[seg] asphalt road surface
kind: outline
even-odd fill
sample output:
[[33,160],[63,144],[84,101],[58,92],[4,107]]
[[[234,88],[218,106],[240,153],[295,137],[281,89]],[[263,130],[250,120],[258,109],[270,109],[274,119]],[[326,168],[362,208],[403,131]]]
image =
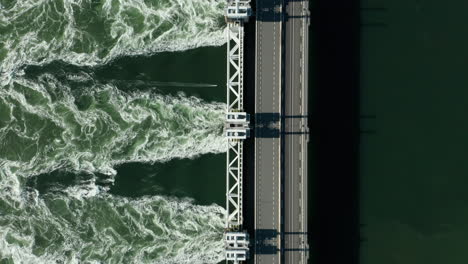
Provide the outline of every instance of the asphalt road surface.
[[256,125],[255,130],[255,252],[254,263],[273,264],[281,262],[280,237],[281,206],[280,199],[280,173],[281,165],[280,149],[281,79],[281,14],[280,9],[282,4],[281,0],[259,1],[257,2],[256,25],[256,69],[255,110]]
[[284,175],[282,183],[284,192],[283,197],[283,255],[284,263],[295,264],[307,263],[308,252],[307,231],[307,151],[308,131],[307,124],[308,108],[307,104],[308,72],[308,1],[285,0],[284,21],[284,75],[283,122],[283,143],[284,157],[283,161]]

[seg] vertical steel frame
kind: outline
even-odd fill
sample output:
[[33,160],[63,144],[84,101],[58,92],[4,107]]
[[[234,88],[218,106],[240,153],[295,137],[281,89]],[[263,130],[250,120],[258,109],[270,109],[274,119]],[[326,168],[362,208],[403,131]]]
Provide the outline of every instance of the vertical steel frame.
[[[227,113],[232,112],[243,112],[243,68],[244,30],[242,22],[229,22],[227,29],[227,109]],[[243,176],[242,169],[243,154],[242,149],[242,141],[230,139],[228,139],[228,149],[226,157],[227,166],[226,171],[226,220],[225,227],[228,229],[239,229],[242,225],[243,218],[242,213],[242,180]]]
[[240,229],[243,220],[242,213],[242,165],[243,147],[240,142],[232,142],[230,139],[228,142],[228,151],[226,156],[227,162],[227,173],[226,178],[227,182],[226,185],[227,189],[226,206],[227,211],[226,214],[226,228],[236,230]]
[[227,112],[243,111],[243,64],[244,60],[243,56],[244,50],[244,28],[241,22],[229,22],[227,29],[227,102]]

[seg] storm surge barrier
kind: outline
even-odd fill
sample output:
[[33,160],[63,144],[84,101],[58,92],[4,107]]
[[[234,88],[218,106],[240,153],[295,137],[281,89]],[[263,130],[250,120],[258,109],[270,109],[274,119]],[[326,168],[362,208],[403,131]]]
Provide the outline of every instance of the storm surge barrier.
[[243,140],[250,136],[250,131],[249,125],[250,121],[249,115],[244,111],[243,102],[244,36],[244,25],[251,14],[250,0],[229,0],[225,11],[225,15],[227,26],[227,98],[225,134],[227,141],[228,148],[226,158],[226,206],[225,231],[224,238],[226,250],[226,260],[231,261],[236,264],[247,259],[249,251],[249,239],[248,234],[242,229],[243,219],[243,192],[242,187],[243,173],[242,169],[243,165]]

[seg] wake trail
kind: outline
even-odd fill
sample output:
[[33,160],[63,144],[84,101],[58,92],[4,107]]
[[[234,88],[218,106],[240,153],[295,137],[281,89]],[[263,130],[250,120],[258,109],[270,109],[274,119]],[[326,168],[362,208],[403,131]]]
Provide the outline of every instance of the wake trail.
[[[144,197],[136,199],[113,196],[106,193],[98,193],[91,197],[82,197],[80,190],[83,186],[41,196],[34,190],[22,191],[21,199],[13,201],[7,197],[5,192],[0,193],[0,260],[9,263],[121,263],[126,263],[193,264],[217,263],[223,259],[223,209],[218,205],[204,206],[196,205],[189,199],[177,199],[161,196]],[[4,176],[0,173],[0,179]],[[0,186],[4,184],[2,179]]]
[[106,63],[119,56],[128,56],[167,51],[180,51],[203,46],[218,46],[225,43],[223,13],[225,1],[209,0],[102,0],[98,1],[86,0],[15,0],[11,1],[0,1],[0,71],[4,79],[10,80],[21,65],[41,65],[56,60],[80,66],[92,66]]
[[18,78],[0,89],[0,163],[4,171],[26,177],[42,174],[59,169],[91,173],[115,174],[114,165],[130,162],[161,162],[177,158],[192,158],[205,153],[220,153],[225,151],[225,142],[222,134],[224,105],[220,103],[208,103],[194,97],[178,96],[166,96],[145,92],[123,92],[113,84],[103,84],[88,82],[81,86],[72,86],[48,74],[44,74],[35,79]]

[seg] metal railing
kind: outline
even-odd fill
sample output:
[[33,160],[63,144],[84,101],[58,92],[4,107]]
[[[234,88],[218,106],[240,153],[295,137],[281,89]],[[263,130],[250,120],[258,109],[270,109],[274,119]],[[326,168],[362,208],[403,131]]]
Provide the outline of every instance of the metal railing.
[[243,78],[244,30],[243,23],[246,22],[250,13],[250,0],[230,0],[226,9],[227,31],[227,95],[226,126],[225,130],[228,148],[226,156],[226,211],[225,228],[226,260],[235,263],[246,259],[248,255],[248,235],[242,231],[243,215],[242,217],[243,201],[243,192],[242,187],[243,181],[243,149],[242,140],[249,136],[249,116],[244,112],[243,105]]

